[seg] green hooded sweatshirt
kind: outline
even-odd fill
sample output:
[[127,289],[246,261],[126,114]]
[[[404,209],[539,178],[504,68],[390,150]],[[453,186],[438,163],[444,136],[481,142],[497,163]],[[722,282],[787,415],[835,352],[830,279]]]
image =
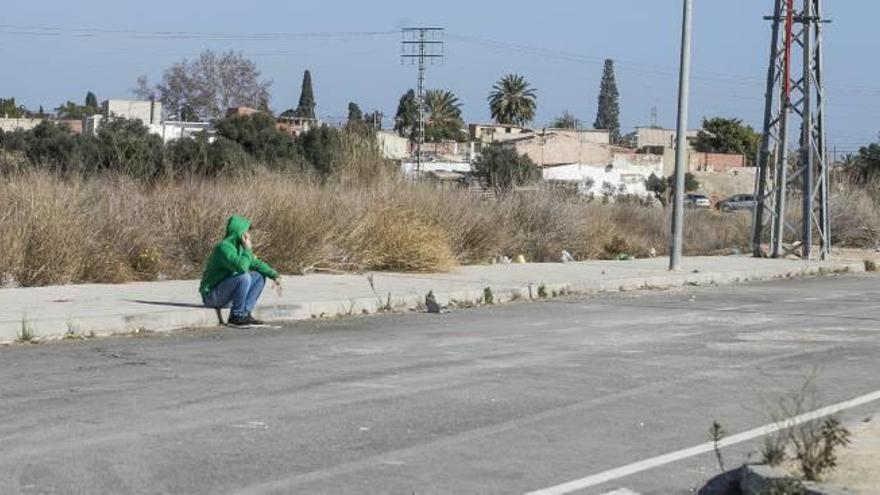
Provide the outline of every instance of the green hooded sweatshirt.
[[207,261],[199,290],[200,294],[204,296],[226,278],[251,271],[255,271],[273,280],[277,278],[278,274],[272,267],[257,258],[250,249],[245,248],[241,242],[242,235],[250,229],[251,223],[249,219],[239,216],[231,216],[227,223],[225,238],[216,245]]

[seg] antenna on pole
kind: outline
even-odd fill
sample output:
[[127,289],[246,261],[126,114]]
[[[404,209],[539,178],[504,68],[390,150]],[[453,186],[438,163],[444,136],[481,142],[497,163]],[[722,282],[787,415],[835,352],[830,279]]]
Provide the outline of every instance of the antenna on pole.
[[427,64],[434,64],[442,61],[445,55],[444,29],[433,27],[416,27],[402,29],[401,54],[401,64],[418,65],[417,103],[418,107],[418,128],[416,138],[416,165],[415,178],[419,177],[421,170],[421,149],[424,142],[425,129],[424,100],[426,68]]
[[[829,163],[826,151],[825,98],[823,66],[823,27],[828,21],[822,17],[822,0],[775,0],[775,15],[764,18],[773,22],[772,28],[762,143],[758,157],[752,247],[755,256],[763,256],[762,242],[769,236],[769,256],[777,257],[798,252],[805,259],[813,259],[814,233],[818,235],[819,255],[824,260],[831,255],[829,208]],[[800,230],[786,216],[787,202],[797,195],[801,200]],[[795,150],[789,150],[790,142],[798,143]],[[800,126],[796,128],[792,119],[800,120]],[[800,73],[796,68],[797,61],[802,64]]]

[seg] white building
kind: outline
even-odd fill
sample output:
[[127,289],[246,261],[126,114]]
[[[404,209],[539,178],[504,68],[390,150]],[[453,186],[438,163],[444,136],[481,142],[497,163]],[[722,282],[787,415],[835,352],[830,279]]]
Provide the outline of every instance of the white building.
[[[83,132],[89,135],[96,135],[100,127],[106,120],[115,118],[141,121],[147,128],[150,133],[160,136],[165,144],[177,139],[194,137],[201,132],[214,133],[211,123],[201,122],[162,121],[162,103],[155,101],[108,100],[102,103],[103,114],[90,116],[84,119]],[[214,140],[212,135],[209,140]]]
[[183,138],[194,138],[198,134],[206,131],[209,135],[209,141],[214,141],[212,123],[202,122],[165,121],[159,124],[153,124],[147,126],[151,133],[161,136],[164,143],[168,143],[175,140]]
[[600,196],[610,191],[611,195],[631,195],[646,197],[651,195],[646,186],[647,179],[653,174],[662,178],[663,170],[663,160],[661,156],[647,155],[639,155],[632,153],[614,153],[610,164],[604,166],[574,163],[543,167],[542,174],[544,180],[550,182],[576,183],[579,194]]
[[[471,172],[472,169],[470,161],[423,161],[420,165],[419,169],[422,174],[435,173],[444,173],[448,172],[463,173]],[[401,163],[401,170],[407,178],[414,178],[417,165],[414,161],[405,161]]]

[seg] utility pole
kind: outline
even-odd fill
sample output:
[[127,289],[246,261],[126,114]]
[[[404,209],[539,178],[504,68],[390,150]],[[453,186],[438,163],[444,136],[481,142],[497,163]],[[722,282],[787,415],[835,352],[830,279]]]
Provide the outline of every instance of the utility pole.
[[684,0],[683,13],[682,38],[679,87],[678,116],[677,122],[676,149],[673,208],[671,232],[670,260],[669,271],[679,270],[681,266],[683,236],[685,169],[688,156],[687,139],[687,130],[689,98],[690,61],[692,13],[692,0]]
[[425,133],[424,116],[424,99],[426,68],[428,63],[433,64],[440,61],[444,58],[444,28],[419,27],[415,28],[404,28],[402,32],[401,63],[413,65],[418,64],[417,102],[418,108],[418,129],[416,139],[416,165],[415,178],[418,178],[421,171],[421,151]]
[[[773,22],[771,39],[762,142],[757,164],[756,205],[753,221],[752,251],[755,256],[764,256],[763,242],[768,236],[770,256],[775,258],[799,251],[804,260],[813,258],[814,233],[818,234],[819,256],[826,260],[831,254],[829,207],[829,175],[830,165],[827,153],[824,101],[825,95],[823,69],[823,25],[828,22],[822,15],[822,0],[775,0],[775,14],[764,18]],[[801,224],[799,229],[786,218],[786,209],[789,197],[798,194],[801,200]],[[803,71],[797,75],[793,68],[799,60]],[[789,142],[798,142],[796,150],[789,150]],[[800,120],[801,125],[791,121],[792,116]],[[792,134],[798,128],[797,138]]]

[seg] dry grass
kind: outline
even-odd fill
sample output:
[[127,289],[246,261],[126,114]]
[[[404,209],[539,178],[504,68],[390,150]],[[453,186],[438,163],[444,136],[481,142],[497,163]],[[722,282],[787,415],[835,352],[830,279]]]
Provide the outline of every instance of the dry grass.
[[846,247],[874,248],[880,245],[880,205],[880,190],[875,186],[864,188],[855,186],[839,187],[831,197],[831,207],[832,241],[836,244],[842,244]]
[[[0,179],[0,283],[30,286],[87,282],[112,282],[199,277],[204,258],[221,235],[228,216],[236,212],[254,220],[257,253],[285,273],[299,273],[316,268],[364,270],[445,271],[458,264],[485,263],[497,256],[523,254],[528,261],[557,262],[565,249],[579,259],[613,258],[620,252],[643,258],[653,249],[661,256],[667,249],[668,216],[664,209],[630,204],[606,205],[547,192],[519,193],[487,201],[463,191],[447,191],[382,179],[367,187],[355,187],[343,180],[321,185],[299,177],[264,171],[254,177],[223,180],[190,180],[147,185],[126,178],[62,179],[43,173],[20,173]],[[750,214],[722,214],[712,211],[689,211],[686,221],[686,255],[725,254],[733,248],[746,249],[749,233]],[[877,226],[876,204],[867,193],[838,194],[834,210],[838,241],[868,244],[865,232]]]

